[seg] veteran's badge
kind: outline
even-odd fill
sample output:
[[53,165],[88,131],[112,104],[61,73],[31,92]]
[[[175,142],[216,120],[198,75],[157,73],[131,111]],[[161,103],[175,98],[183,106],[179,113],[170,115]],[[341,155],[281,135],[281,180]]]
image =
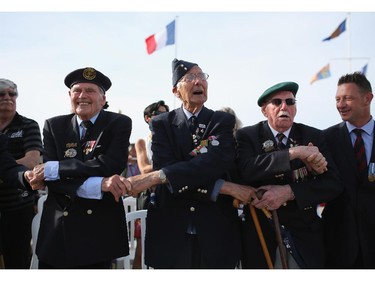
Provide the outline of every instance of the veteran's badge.
[[76,149],[72,148],[70,148],[66,150],[64,154],[64,158],[74,158],[77,154],[77,153]]

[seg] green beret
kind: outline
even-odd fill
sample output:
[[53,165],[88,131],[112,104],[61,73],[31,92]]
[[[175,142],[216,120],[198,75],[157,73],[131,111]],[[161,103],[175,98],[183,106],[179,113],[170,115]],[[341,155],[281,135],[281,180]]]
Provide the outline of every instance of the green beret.
[[75,84],[80,83],[93,83],[97,85],[102,88],[105,93],[109,88],[110,88],[112,84],[109,78],[99,71],[91,67],[85,67],[87,68],[83,68],[75,70],[68,74],[65,78],[64,82],[67,87],[70,88]]
[[258,102],[258,106],[262,106],[262,105],[267,99],[267,98],[273,94],[283,91],[288,91],[292,92],[295,97],[299,87],[297,83],[293,82],[281,82],[283,83],[279,83],[269,88],[259,97]]

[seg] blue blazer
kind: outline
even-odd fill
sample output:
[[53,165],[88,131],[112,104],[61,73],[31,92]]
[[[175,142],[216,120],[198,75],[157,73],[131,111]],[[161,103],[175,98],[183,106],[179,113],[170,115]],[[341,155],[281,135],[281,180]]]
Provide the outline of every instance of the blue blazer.
[[[341,178],[344,184],[344,192],[337,198],[327,203],[322,214],[324,219],[326,231],[326,248],[328,257],[327,260],[329,268],[344,267],[352,264],[360,253],[365,268],[375,268],[375,206],[374,202],[375,198],[375,182],[371,182],[366,178],[361,180],[357,172],[356,161],[349,133],[345,121],[324,130],[325,135],[334,160],[339,170]],[[375,163],[375,142],[374,140],[371,155],[370,162]]]
[[105,192],[101,200],[84,199],[76,196],[77,189],[87,178],[96,176],[107,177],[121,173],[126,166],[128,155],[128,148],[131,129],[131,119],[124,115],[105,111],[101,111],[93,127],[91,135],[92,145],[87,155],[83,155],[79,141],[79,128],[74,114],[59,116],[46,120],[43,131],[44,141],[43,161],[59,161],[59,180],[48,182],[48,197],[44,205],[36,250],[39,260],[59,268],[75,267],[114,259],[128,254],[127,230],[122,202],[116,202],[112,194]]
[[[235,153],[235,144],[233,134],[233,130],[235,122],[234,116],[223,112],[215,112],[204,107],[198,117],[198,133],[199,143],[194,144],[193,138],[189,130],[183,110],[180,108],[153,118],[152,123],[153,137],[152,141],[153,163],[155,171],[163,168],[170,184],[156,186],[156,203],[149,205],[148,212],[145,251],[146,264],[156,268],[171,268],[183,248],[187,230],[189,226],[194,226],[201,246],[203,255],[209,268],[234,268],[239,260],[240,250],[239,229],[237,211],[233,206],[233,198],[229,196],[219,195],[216,201],[210,198],[214,188],[215,181],[221,178],[225,178],[225,174],[234,161]],[[190,155],[200,142],[208,139],[207,153],[199,153],[195,156]]]
[[[277,210],[280,222],[289,231],[298,250],[307,268],[323,268],[325,258],[323,240],[323,229],[321,220],[316,211],[317,204],[329,201],[337,197],[343,190],[336,167],[324,139],[322,131],[306,125],[298,123],[293,124],[286,144],[287,148],[298,145],[306,145],[310,142],[317,146],[328,162],[328,171],[318,176],[309,173],[302,178],[295,171],[303,171],[304,163],[298,159],[290,161],[288,149],[279,151],[275,149],[276,141],[266,121],[262,121],[252,126],[245,127],[237,131],[238,153],[238,165],[240,176],[244,183],[257,187],[270,184],[280,185],[289,184],[294,192],[296,199],[288,202],[286,206],[282,206]],[[270,254],[274,254],[276,245],[274,231],[261,210],[257,210],[258,216],[263,226],[263,230],[269,238]],[[250,234],[247,236],[244,248],[247,257],[256,257],[254,249],[260,249],[258,240],[254,239],[252,244],[249,240]],[[252,225],[245,221],[244,226],[246,232],[254,232],[254,228],[250,229]],[[264,259],[263,253],[259,250],[260,259]],[[249,211],[246,207],[245,213],[249,219]]]

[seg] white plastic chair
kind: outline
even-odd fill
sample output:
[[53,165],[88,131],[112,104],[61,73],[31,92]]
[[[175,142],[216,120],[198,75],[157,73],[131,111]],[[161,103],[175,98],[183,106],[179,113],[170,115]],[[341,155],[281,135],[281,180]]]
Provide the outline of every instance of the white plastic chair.
[[[126,214],[133,212],[137,210],[137,198],[131,196],[127,196],[122,198],[125,211],[125,220],[126,218]],[[128,224],[129,240],[129,247],[134,256],[136,246],[134,237],[135,225],[133,224]],[[118,268],[123,268],[124,263],[126,258],[124,257],[119,257],[121,258],[117,258],[114,262],[114,267],[120,269]]]
[[132,196],[126,196],[128,197],[123,197],[123,201],[125,212],[126,213],[134,211],[136,211],[137,207],[137,198],[136,198]]
[[[131,212],[133,212],[137,210],[137,205],[136,207],[137,201],[138,200],[134,197],[130,196],[123,198],[123,202],[125,211],[125,215]],[[128,227],[130,234],[130,238],[129,240],[131,244],[130,245],[130,246],[133,250],[135,248],[134,239],[134,234],[135,228],[134,224],[132,224]]]
[[128,224],[129,238],[129,255],[125,257],[124,258],[124,269],[132,269],[132,264],[134,260],[135,253],[137,242],[135,238],[134,237],[135,221],[140,218],[141,224],[141,248],[142,252],[141,257],[141,262],[142,260],[141,267],[142,269],[146,269],[149,268],[145,265],[144,260],[144,246],[146,227],[147,210],[138,210],[136,211],[130,212],[126,214],[126,220]]
[[36,248],[37,241],[40,223],[42,213],[45,200],[47,199],[47,195],[42,195],[38,200],[37,206],[38,208],[38,212],[34,217],[32,221],[32,239],[31,243],[32,249],[32,256],[30,265],[30,269],[38,269],[38,262],[39,264],[38,258],[35,252]]

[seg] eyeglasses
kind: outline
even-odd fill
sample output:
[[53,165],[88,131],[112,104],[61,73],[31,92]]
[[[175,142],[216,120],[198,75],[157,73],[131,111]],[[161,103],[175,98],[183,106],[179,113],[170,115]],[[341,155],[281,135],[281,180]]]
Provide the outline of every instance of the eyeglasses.
[[286,104],[286,105],[290,106],[295,104],[296,103],[296,99],[292,98],[288,98],[283,100],[284,99],[276,98],[269,101],[269,103],[271,103],[276,106],[280,106],[283,102],[284,100]]
[[206,73],[196,73],[198,74],[193,73],[189,73],[185,75],[181,81],[189,82],[191,83],[198,79],[202,81],[206,81],[209,77],[210,76]]
[[10,97],[16,97],[18,94],[15,92],[0,92],[0,96],[1,98],[5,96],[7,93],[9,96]]

